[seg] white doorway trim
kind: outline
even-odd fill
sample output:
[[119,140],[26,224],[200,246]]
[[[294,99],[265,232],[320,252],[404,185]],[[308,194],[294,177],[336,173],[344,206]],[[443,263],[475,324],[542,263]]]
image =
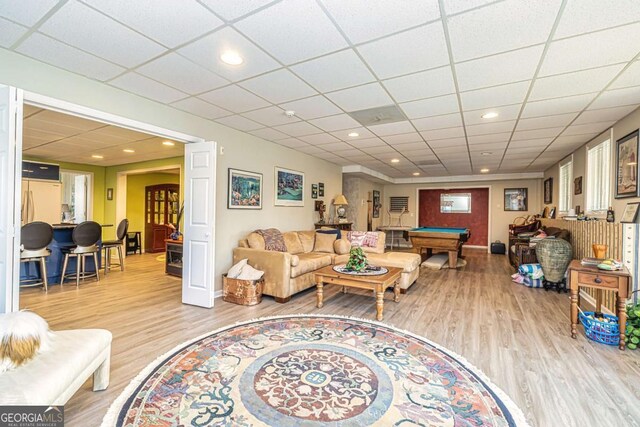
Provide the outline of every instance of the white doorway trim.
[[[490,246],[492,227],[491,228],[492,208],[491,198],[492,196],[492,185],[463,185],[459,186],[446,186],[424,187],[420,187],[416,188],[416,200],[415,204],[416,208],[415,225],[417,228],[419,225],[420,190],[438,190],[461,189],[469,189],[488,188],[488,213],[487,248],[486,246],[487,253],[490,253]],[[466,246],[471,248],[480,246]],[[484,248],[484,245],[479,247]]]

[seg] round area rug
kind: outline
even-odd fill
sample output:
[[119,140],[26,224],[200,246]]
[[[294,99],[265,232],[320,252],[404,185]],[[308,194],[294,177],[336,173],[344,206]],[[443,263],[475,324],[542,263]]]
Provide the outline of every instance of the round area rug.
[[254,320],[223,328],[181,345],[161,357],[138,375],[113,404],[103,420],[103,426],[297,426],[448,426],[528,426],[518,407],[480,372],[459,356],[423,338],[378,322],[335,316],[296,315]]

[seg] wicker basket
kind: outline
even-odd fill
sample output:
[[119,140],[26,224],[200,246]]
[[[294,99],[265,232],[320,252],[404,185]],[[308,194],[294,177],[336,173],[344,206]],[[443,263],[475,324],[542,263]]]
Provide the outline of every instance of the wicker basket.
[[256,280],[243,280],[228,278],[225,273],[223,276],[223,300],[229,302],[237,304],[250,306],[259,304],[262,299],[262,293],[264,285],[264,279]]

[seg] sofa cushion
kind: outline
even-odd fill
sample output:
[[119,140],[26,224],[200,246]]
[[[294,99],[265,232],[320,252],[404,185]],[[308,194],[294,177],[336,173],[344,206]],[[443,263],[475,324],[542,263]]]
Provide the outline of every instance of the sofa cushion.
[[318,233],[328,234],[332,234],[336,236],[337,237],[334,238],[339,239],[342,237],[341,232],[339,229],[333,228],[324,227],[317,230],[315,231]]
[[263,237],[259,234],[255,232],[253,232],[248,235],[247,240],[250,248],[252,249],[265,250],[265,241]]
[[376,265],[402,268],[404,272],[410,272],[420,267],[421,260],[421,256],[415,253],[395,252],[386,252],[388,253],[379,254],[375,253],[367,254],[367,258],[371,264]]
[[315,237],[316,233],[314,229],[310,231],[302,231],[298,232],[298,236],[303,247],[305,253],[313,251],[315,241]]
[[316,233],[314,247],[313,251],[316,252],[331,253],[329,254],[335,253],[334,248],[334,242],[336,241],[335,234]]
[[298,254],[304,252],[304,249],[300,240],[297,232],[284,232],[283,236],[285,243],[288,252],[292,254]]
[[332,259],[331,255],[324,253],[308,252],[310,253],[298,254],[299,262],[297,266],[291,268],[291,279],[307,273],[312,272],[326,266],[331,265]]
[[346,239],[339,239],[334,242],[334,252],[337,254],[341,255],[345,254],[349,254],[351,247],[351,243]]

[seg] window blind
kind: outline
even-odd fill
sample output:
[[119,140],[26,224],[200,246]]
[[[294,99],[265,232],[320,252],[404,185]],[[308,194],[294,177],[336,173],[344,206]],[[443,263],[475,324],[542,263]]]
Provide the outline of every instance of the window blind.
[[587,154],[586,201],[586,208],[587,212],[599,212],[607,210],[610,202],[611,174],[611,149],[610,140],[608,139],[595,146],[588,149]]
[[565,163],[560,165],[559,190],[559,212],[567,212],[571,207],[571,193],[572,185],[571,187],[572,171],[572,159]]
[[390,198],[390,211],[393,212],[402,212],[404,208],[405,213],[409,211],[408,206],[408,196],[393,196],[391,197]]

